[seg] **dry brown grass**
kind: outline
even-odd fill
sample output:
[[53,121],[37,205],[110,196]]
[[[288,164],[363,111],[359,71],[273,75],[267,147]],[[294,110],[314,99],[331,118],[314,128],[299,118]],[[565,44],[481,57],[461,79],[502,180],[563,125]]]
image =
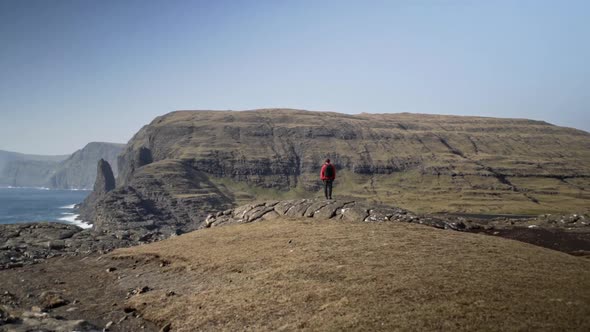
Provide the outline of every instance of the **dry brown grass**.
[[[172,239],[148,245],[118,250],[112,255],[124,258],[158,258],[148,269],[143,280],[153,291],[133,297],[131,301],[147,318],[161,324],[171,322],[174,331],[219,330],[315,330],[330,331],[353,330],[410,330],[414,331],[433,330],[462,331],[487,330],[590,330],[590,260],[514,241],[481,235],[438,230],[418,225],[390,223],[372,224],[329,221],[279,220],[201,230]],[[171,264],[160,268],[157,260],[167,261]],[[177,295],[165,296],[172,289]]]

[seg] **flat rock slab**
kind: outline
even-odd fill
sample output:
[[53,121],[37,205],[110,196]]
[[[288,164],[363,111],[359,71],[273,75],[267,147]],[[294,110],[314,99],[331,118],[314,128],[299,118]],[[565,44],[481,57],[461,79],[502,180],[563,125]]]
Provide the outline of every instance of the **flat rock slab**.
[[250,222],[258,220],[260,218],[271,211],[274,212],[274,207],[272,206],[262,206],[252,210],[251,212],[247,214],[247,221]]
[[316,212],[317,212],[322,208],[332,203],[329,202],[331,201],[318,201],[312,203],[305,212],[304,215],[306,217],[313,217]]
[[[420,220],[418,217],[407,211],[396,207],[372,207],[366,203],[351,201],[343,201],[319,199],[300,199],[295,200],[259,202],[242,206],[215,214],[211,214],[204,223],[204,227],[218,226],[227,224],[251,222],[259,220],[266,220],[275,219],[282,216],[294,218],[304,217],[322,219],[331,219],[335,218],[353,221],[378,222],[393,221],[416,222]],[[436,220],[425,219],[421,221],[426,224],[441,228],[448,228],[443,221]]]
[[285,214],[286,216],[291,217],[302,217],[306,211],[313,203],[313,201],[303,201],[298,204],[294,205],[290,208],[289,208]]
[[277,203],[274,207],[275,211],[280,215],[285,215],[289,209],[290,209],[295,205],[305,202],[307,200],[287,200],[289,201],[285,201]]
[[246,214],[250,211],[257,208],[265,205],[265,203],[263,202],[258,202],[260,203],[250,204],[244,205],[234,209],[233,216],[242,219],[246,218]]
[[351,206],[346,206],[341,209],[341,211],[342,219],[352,221],[365,221],[365,220],[369,215],[369,209],[365,206],[359,204],[355,204]]
[[323,219],[329,219],[335,216],[337,210],[342,208],[343,207],[345,203],[336,201],[335,202],[331,202],[328,204],[320,208],[318,211],[314,212],[313,216],[314,218]]

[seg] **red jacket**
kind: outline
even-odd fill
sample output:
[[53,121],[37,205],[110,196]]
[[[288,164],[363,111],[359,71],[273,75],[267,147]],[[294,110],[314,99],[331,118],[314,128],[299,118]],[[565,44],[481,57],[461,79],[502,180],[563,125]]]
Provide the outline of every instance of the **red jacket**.
[[[322,180],[334,180],[336,177],[336,168],[330,163],[326,163],[321,167],[320,178]],[[326,176],[326,168],[328,167],[332,167],[333,170],[332,175],[331,177]]]

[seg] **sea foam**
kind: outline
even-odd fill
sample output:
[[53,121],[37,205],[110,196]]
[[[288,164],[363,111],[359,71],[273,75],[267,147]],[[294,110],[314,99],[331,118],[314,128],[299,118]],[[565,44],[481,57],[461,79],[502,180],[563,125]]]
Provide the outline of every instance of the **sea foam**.
[[72,205],[68,205],[60,207],[60,209],[74,209],[76,204],[70,204]]
[[1,186],[0,188],[5,189],[28,189],[45,190],[51,190],[50,188],[46,187],[24,187],[12,186],[8,185],[10,186]]
[[81,220],[75,219],[78,218],[79,214],[71,213],[69,213],[65,212],[67,213],[62,213],[63,217],[58,218],[58,220],[66,222],[66,223],[74,225],[84,229],[92,228],[92,224],[90,224]]

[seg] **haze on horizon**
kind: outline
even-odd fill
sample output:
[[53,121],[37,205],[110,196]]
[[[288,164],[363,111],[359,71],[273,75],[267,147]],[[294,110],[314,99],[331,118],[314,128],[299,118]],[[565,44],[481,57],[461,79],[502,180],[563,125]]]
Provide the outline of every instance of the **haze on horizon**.
[[587,40],[590,33],[590,2],[578,0],[565,1],[204,1],[20,1],[0,0],[0,150],[42,154],[69,154],[91,141],[127,142],[137,130],[157,116],[179,109],[247,109],[279,107],[352,113],[411,112],[534,119],[590,131],[590,44]]

